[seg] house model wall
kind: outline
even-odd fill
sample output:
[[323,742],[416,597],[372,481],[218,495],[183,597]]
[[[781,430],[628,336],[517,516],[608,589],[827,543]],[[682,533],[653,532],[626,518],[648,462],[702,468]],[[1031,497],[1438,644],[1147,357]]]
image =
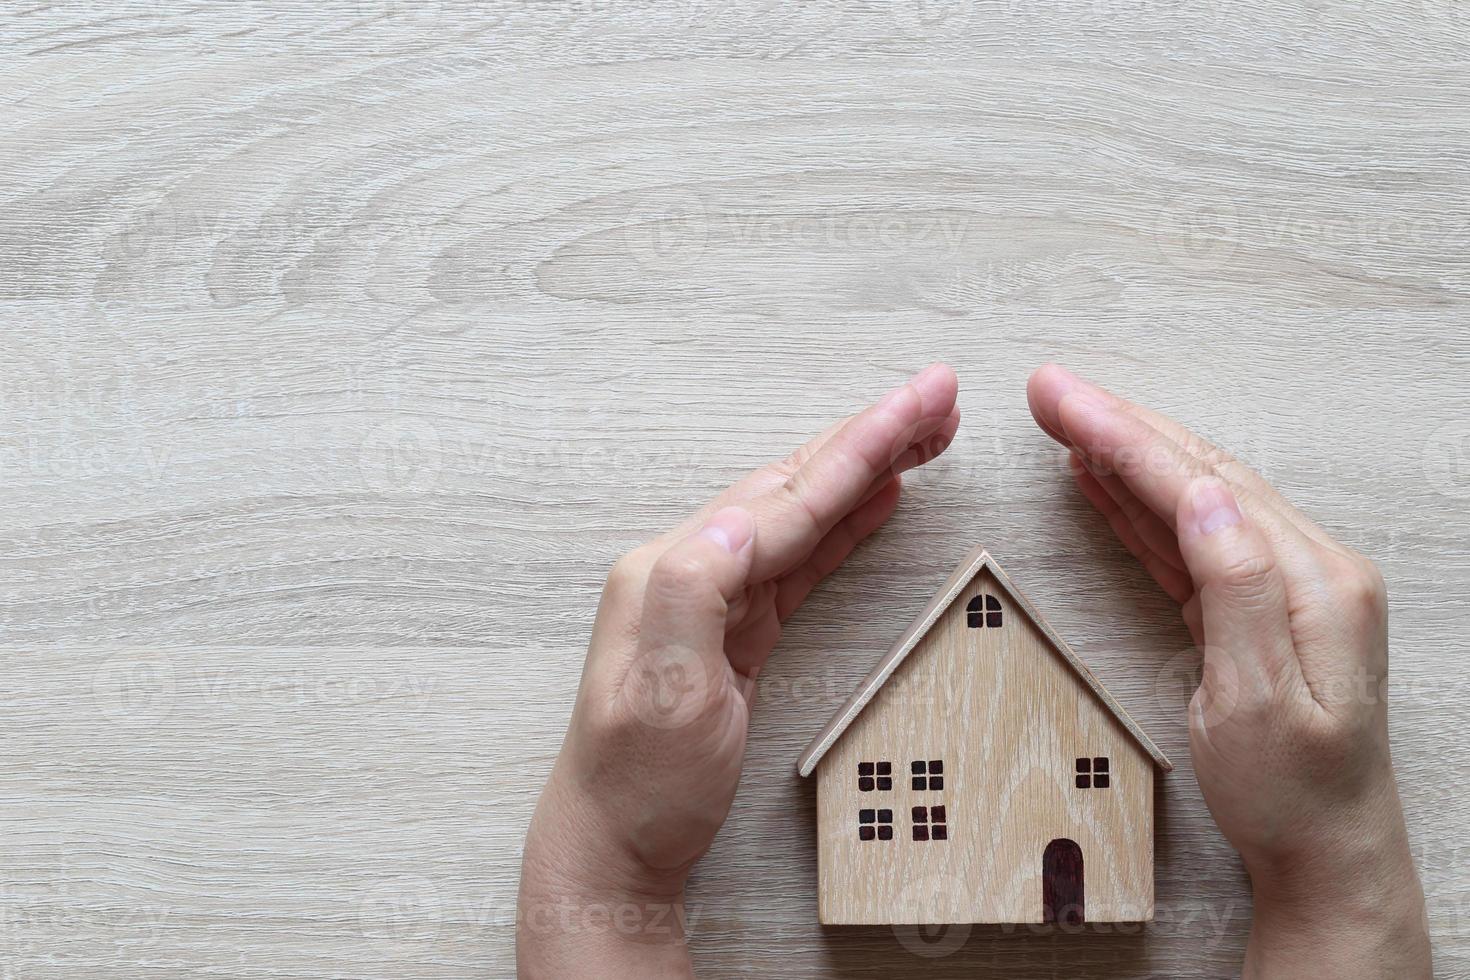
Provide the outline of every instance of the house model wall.
[[1173,767],[984,551],[972,553],[802,756],[799,771],[818,778],[819,921],[831,924],[948,923],[1021,923],[1149,920],[1153,914],[1153,810],[1155,770]]

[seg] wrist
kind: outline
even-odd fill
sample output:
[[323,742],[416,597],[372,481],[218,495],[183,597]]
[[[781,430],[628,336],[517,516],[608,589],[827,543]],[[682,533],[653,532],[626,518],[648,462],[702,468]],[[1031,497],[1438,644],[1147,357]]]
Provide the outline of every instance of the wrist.
[[682,896],[693,861],[671,868],[656,867],[646,859],[629,832],[631,817],[606,799],[581,790],[574,779],[566,778],[559,763],[541,794],[527,834],[522,873],[539,886],[575,891],[592,896],[629,896],[656,901],[671,901]]
[[1395,811],[1397,819],[1384,822],[1353,822],[1315,837],[1307,851],[1246,863],[1252,882],[1254,912],[1245,970],[1245,976],[1328,975],[1339,977],[1414,977],[1430,975],[1429,951],[1423,894],[1412,860],[1402,819]]
[[611,822],[592,802],[578,799],[553,776],[537,805],[524,849],[517,918],[518,959],[523,977],[590,975],[606,977],[681,976],[690,974],[685,925],[684,886],[688,869],[670,872],[647,868],[612,830]]

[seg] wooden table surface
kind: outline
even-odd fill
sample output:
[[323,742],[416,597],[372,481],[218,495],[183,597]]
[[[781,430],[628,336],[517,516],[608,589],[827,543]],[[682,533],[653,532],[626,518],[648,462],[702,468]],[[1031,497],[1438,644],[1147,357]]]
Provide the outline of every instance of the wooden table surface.
[[[951,453],[912,480],[899,514],[794,619],[763,683],[745,779],[727,827],[697,872],[689,906],[696,963],[707,977],[1223,977],[1237,971],[1251,910],[1245,878],[1203,806],[1189,763],[1183,710],[1195,666],[1176,613],[1074,492],[1024,406],[1026,373],[1053,357],[1197,427],[1255,463],[1311,515],[1381,563],[1392,590],[1393,745],[1442,976],[1470,974],[1466,603],[1470,561],[1470,15],[1462,3],[895,0],[891,3],[517,2],[76,0],[0,12],[0,511],[0,619],[7,674],[0,699],[0,978],[430,978],[511,976],[519,842],[564,727],[602,577],[615,557],[726,484],[934,358],[957,365],[966,422]],[[795,756],[967,549],[984,542],[1174,761],[1159,804],[1158,919],[1148,926],[1065,935],[978,928],[950,940],[816,926],[812,786],[793,775]]]

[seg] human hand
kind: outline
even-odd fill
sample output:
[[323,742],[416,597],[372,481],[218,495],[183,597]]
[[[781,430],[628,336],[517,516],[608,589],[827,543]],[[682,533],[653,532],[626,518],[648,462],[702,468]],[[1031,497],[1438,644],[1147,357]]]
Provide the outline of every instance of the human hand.
[[1226,838],[1239,851],[1251,877],[1255,910],[1246,963],[1246,976],[1428,977],[1431,968],[1422,892],[1411,858],[1390,758],[1384,683],[1387,675],[1387,608],[1384,581],[1372,563],[1336,541],[1278,494],[1262,477],[1191,431],[1156,413],[1121,399],[1051,364],[1034,373],[1027,388],[1032,413],[1041,428],[1072,451],[1077,485],[1166,593],[1182,604],[1185,621],[1203,653],[1203,679],[1188,709],[1191,754],[1204,798]]
[[959,424],[956,377],[947,366],[933,365],[865,411],[833,426],[782,461],[764,467],[732,486],[674,530],[626,555],[611,571],[600,603],[569,730],[532,822],[523,857],[517,956],[522,977],[688,975],[689,965],[681,928],[683,886],[691,866],[705,852],[728,813],[740,775],[755,679],[779,638],[781,626],[816,585],[893,512],[900,495],[899,473],[932,459],[948,446]]

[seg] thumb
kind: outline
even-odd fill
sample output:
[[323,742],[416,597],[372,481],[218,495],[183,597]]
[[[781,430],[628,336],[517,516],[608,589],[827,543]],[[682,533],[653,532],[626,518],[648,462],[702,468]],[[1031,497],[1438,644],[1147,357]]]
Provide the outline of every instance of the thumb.
[[1180,500],[1176,521],[1180,550],[1198,594],[1205,654],[1206,681],[1233,677],[1239,688],[1232,699],[1261,703],[1280,682],[1300,673],[1291,637],[1286,584],[1270,543],[1259,527],[1241,510],[1229,486],[1217,477],[1201,477],[1191,482]]
[[752,561],[755,526],[751,513],[740,507],[728,507],[714,513],[702,529],[676,543],[658,558],[649,574],[640,624],[640,654],[647,655],[661,650],[690,652],[705,662],[706,668],[725,667],[724,644],[728,605],[746,585]]

